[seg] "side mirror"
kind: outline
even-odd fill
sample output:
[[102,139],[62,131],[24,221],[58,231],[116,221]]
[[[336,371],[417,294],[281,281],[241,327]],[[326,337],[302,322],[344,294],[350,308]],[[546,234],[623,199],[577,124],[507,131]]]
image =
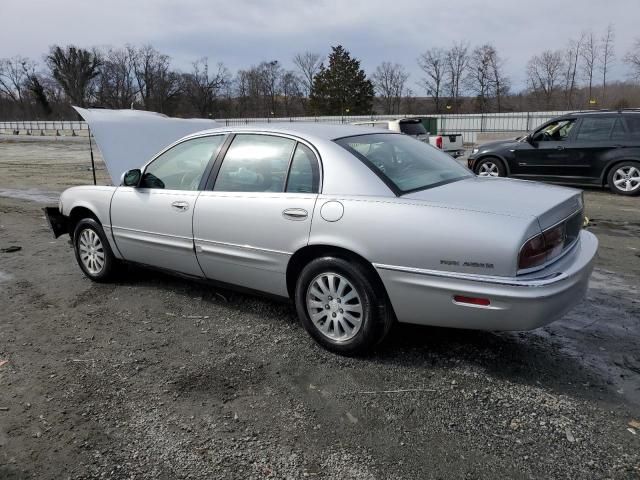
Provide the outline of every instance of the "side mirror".
[[129,170],[123,174],[121,184],[124,186],[133,187],[137,187],[140,183],[141,178],[142,174],[140,169],[133,169]]
[[536,143],[537,139],[536,138],[536,134],[532,133],[530,134],[528,134],[525,138],[527,142],[527,143],[532,144],[532,145]]

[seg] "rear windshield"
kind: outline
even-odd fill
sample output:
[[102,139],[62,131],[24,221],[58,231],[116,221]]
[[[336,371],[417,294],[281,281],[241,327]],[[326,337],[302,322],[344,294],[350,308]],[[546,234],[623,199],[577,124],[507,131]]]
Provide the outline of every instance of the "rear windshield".
[[345,137],[334,141],[356,156],[370,168],[398,195],[433,187],[472,176],[470,172],[448,155],[423,142],[408,136],[395,134],[386,134],[382,133]]
[[419,121],[414,122],[400,122],[400,131],[408,135],[423,135],[428,134],[423,124]]

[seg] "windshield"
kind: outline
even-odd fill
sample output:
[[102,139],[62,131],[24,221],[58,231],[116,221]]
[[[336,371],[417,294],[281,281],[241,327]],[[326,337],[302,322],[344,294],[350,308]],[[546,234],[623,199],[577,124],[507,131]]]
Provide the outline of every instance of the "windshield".
[[397,195],[433,187],[468,177],[473,176],[468,170],[459,164],[450,156],[425,143],[408,136],[395,134],[368,134],[337,139],[335,142],[359,158],[381,178]]
[[420,135],[426,135],[427,132],[423,124],[418,120],[414,121],[405,121],[399,122],[400,130],[402,133],[415,136]]

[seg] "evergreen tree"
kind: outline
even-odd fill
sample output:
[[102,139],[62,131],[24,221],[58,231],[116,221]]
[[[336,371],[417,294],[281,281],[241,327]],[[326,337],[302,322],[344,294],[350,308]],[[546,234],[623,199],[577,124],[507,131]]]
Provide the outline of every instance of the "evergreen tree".
[[360,61],[351,57],[348,51],[340,45],[332,48],[332,52],[329,56],[327,68],[322,64],[318,73],[314,78],[310,96],[311,109],[318,115],[342,115],[346,113],[355,115],[371,113],[374,94],[374,89],[371,81],[367,79],[365,72],[360,67]]

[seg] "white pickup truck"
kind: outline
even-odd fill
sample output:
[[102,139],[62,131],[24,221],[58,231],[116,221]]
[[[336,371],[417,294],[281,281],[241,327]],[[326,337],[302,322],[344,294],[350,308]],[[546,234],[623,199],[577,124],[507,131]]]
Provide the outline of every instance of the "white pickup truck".
[[403,119],[393,120],[377,120],[357,122],[351,123],[355,125],[386,129],[392,131],[400,132],[414,137],[426,143],[429,143],[429,134],[419,118],[404,118]]
[[462,134],[439,134],[441,135],[430,136],[429,140],[430,144],[456,158],[465,154],[464,147],[463,138]]
[[463,138],[462,134],[457,134],[439,135],[431,136],[424,126],[421,118],[404,118],[395,120],[377,120],[358,122],[354,122],[353,125],[367,126],[377,128],[381,128],[403,133],[412,136],[441,150],[449,154],[455,158],[464,154]]

